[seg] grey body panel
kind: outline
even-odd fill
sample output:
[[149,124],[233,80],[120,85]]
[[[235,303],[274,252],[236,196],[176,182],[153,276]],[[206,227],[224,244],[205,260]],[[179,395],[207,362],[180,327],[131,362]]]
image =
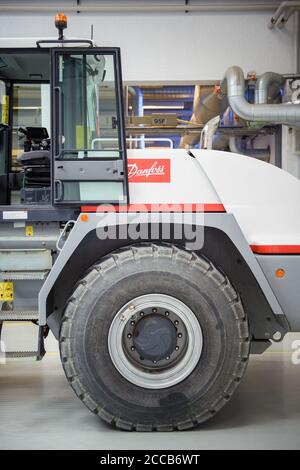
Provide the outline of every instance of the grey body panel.
[[[299,283],[300,277],[300,255],[257,255],[256,257],[272,289],[280,303],[285,314],[289,321],[292,331],[300,331],[300,287]],[[284,269],[286,274],[283,278],[277,278],[275,275],[275,271],[279,268]]]
[[102,161],[104,162],[99,161],[91,162],[83,167],[82,161],[80,159],[77,161],[58,160],[54,162],[56,178],[65,181],[78,181],[80,177],[80,181],[89,181],[98,180],[101,173],[101,181],[124,181],[124,163],[122,160]]
[[33,248],[23,249],[8,249],[3,250],[2,248],[0,251],[0,278],[3,272],[11,272],[18,273],[23,272],[27,274],[36,271],[43,271],[48,270],[49,272],[52,267],[52,260],[51,251],[46,249],[37,249]]
[[[0,224],[0,250],[14,250],[19,249],[23,250],[40,249],[54,249],[56,245],[56,242],[60,234],[59,222],[29,222],[26,220],[16,220],[14,221],[8,221]],[[26,233],[26,226],[30,225],[32,228],[33,234],[29,236]]]
[[[95,229],[109,226],[113,227],[117,225],[127,225],[130,221],[135,224],[155,224],[159,223],[164,224],[170,223],[170,214],[166,213],[153,213],[121,213],[117,215],[114,213],[103,214],[99,213],[92,213],[88,215],[88,220],[83,222],[78,218],[71,232],[53,266],[39,294],[39,325],[45,325],[47,320],[47,298],[59,275],[72,254],[87,234]],[[232,214],[222,213],[209,213],[201,214],[195,223],[195,214],[189,213],[174,213],[172,216],[172,223],[186,225],[194,224],[218,229],[224,232],[234,244],[245,260],[256,279],[271,308],[275,315],[283,315],[283,311],[272,290],[258,262],[249,247],[247,242],[236,221]]]
[[13,304],[14,306],[14,310],[19,311],[38,311],[38,294],[40,290],[44,280],[18,280],[14,282],[14,300]]
[[[24,204],[20,205],[0,206],[0,222],[7,223],[16,220],[14,213],[17,211],[26,212],[26,219],[25,217],[26,222],[57,222],[61,221],[64,222],[72,218],[74,214],[74,210],[68,207],[57,208],[52,206],[44,205],[25,205]],[[11,212],[11,218],[8,216]],[[4,214],[6,215],[4,218]]]

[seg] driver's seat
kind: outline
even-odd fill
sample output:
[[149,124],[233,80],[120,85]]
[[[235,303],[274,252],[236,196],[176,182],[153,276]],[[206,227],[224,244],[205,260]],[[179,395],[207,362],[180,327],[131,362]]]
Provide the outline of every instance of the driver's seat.
[[29,187],[50,187],[50,151],[46,150],[35,150],[26,152],[17,157],[17,161],[22,164],[24,172],[23,186],[24,188]]

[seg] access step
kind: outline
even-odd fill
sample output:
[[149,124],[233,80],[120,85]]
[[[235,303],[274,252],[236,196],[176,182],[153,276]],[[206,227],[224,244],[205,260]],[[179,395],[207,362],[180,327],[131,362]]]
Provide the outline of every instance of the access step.
[[0,280],[5,281],[10,281],[25,280],[23,281],[32,280],[45,280],[46,277],[48,273],[48,271],[2,271],[0,275]]
[[5,359],[10,359],[29,358],[37,358],[38,354],[38,351],[7,351],[9,352],[5,352]]
[[38,312],[39,311],[24,311],[12,310],[8,310],[6,311],[0,311],[0,321],[37,321],[39,317]]

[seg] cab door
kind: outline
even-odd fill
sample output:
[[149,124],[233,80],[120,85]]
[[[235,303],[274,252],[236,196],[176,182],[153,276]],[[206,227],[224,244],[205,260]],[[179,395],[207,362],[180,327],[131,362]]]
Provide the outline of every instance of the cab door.
[[9,99],[5,82],[0,81],[0,142],[0,205],[5,205],[9,204],[8,172],[9,139],[10,135],[9,120]]
[[119,48],[79,48],[57,48],[52,50],[52,162],[53,204],[81,205],[108,203],[117,204],[128,204],[127,168],[122,91],[120,52]]

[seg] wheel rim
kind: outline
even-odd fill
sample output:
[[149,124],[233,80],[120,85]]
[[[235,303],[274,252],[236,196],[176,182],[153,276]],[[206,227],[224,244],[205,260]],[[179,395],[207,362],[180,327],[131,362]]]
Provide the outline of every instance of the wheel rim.
[[170,387],[179,383],[189,376],[196,366],[201,356],[203,340],[201,327],[195,315],[189,307],[177,298],[162,294],[146,294],[133,299],[122,307],[115,316],[111,324],[108,336],[108,347],[110,356],[115,367],[128,381],[143,388],[158,389]]

